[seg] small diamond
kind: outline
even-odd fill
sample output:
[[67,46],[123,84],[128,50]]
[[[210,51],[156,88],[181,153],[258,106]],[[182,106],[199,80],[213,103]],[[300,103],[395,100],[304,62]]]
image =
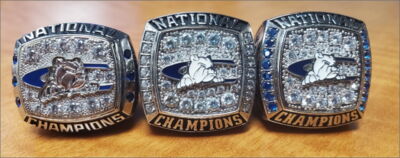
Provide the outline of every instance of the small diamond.
[[329,37],[329,33],[326,31],[318,31],[318,36],[317,41],[320,42],[326,42],[327,41]]
[[172,88],[171,83],[170,81],[163,80],[161,84],[160,85],[161,89],[164,90],[170,90]]
[[183,98],[180,102],[179,105],[179,109],[182,110],[191,110],[193,108],[192,101],[192,100],[187,98]]
[[333,44],[340,44],[342,41],[342,33],[338,32],[331,32],[330,37],[330,42]]
[[190,34],[186,33],[182,35],[181,40],[181,44],[184,46],[189,46],[191,44],[192,40],[192,36]]
[[299,92],[293,92],[291,93],[290,93],[288,97],[286,98],[288,98],[288,102],[290,102],[292,104],[300,104],[302,100]]
[[222,105],[227,107],[230,106],[234,105],[234,104],[236,101],[236,99],[233,93],[224,93],[221,98],[221,101]]
[[220,67],[219,74],[223,77],[229,76],[228,71],[228,69],[224,67],[222,67],[221,69]]
[[211,33],[209,40],[209,44],[212,46],[218,46],[221,40],[221,36],[218,34],[213,33],[212,35]]
[[140,71],[141,78],[146,78],[150,76],[150,71],[149,67],[142,67]]
[[218,86],[217,89],[217,93],[220,94],[224,92],[225,92],[225,87],[223,86]]
[[215,110],[219,108],[220,108],[220,102],[215,98],[208,98],[206,101],[207,107],[208,109]]
[[143,80],[142,79],[141,84],[140,86],[142,90],[145,90],[149,88],[150,86],[150,84],[148,80]]
[[322,109],[326,109],[328,105],[328,101],[327,98],[319,98],[319,99],[316,104],[316,108]]
[[312,43],[316,41],[317,39],[317,34],[315,30],[307,30],[304,36],[304,42],[308,43]]
[[190,97],[196,97],[196,94],[194,90],[190,90],[187,92],[187,96]]
[[297,34],[292,34],[294,35],[290,35],[289,38],[290,38],[289,43],[291,45],[297,46],[301,45],[303,40],[302,41],[302,36]]
[[144,41],[150,41],[150,42],[154,41],[155,37],[155,33],[150,31],[146,31],[144,37]]
[[152,44],[144,43],[142,45],[141,52],[144,53],[150,53],[152,48]]
[[150,56],[146,55],[142,55],[140,61],[142,65],[148,65],[150,62]]
[[144,102],[151,102],[152,96],[153,95],[149,92],[144,92],[143,94],[143,98]]
[[161,57],[162,62],[163,64],[167,64],[171,63],[172,59],[172,57],[168,55],[165,55]]
[[305,107],[310,107],[314,104],[316,100],[315,96],[308,94],[303,99],[301,103],[302,106]]
[[215,88],[209,88],[207,91],[207,95],[210,96],[214,96],[216,92]]
[[195,36],[196,42],[197,44],[201,44],[205,42],[206,36],[205,38],[205,33],[203,32],[198,32],[198,34],[197,32]]
[[203,101],[196,101],[195,105],[194,106],[194,110],[197,112],[202,112],[206,111],[206,103]]
[[31,48],[26,48],[25,51],[26,53],[25,62],[30,64],[35,63],[37,63],[39,61],[40,57],[38,53],[35,52],[37,51]]
[[248,77],[253,78],[255,77],[256,73],[255,69],[251,68],[249,69],[248,70]]
[[167,50],[165,51],[169,51],[175,49],[177,46],[177,37],[173,37],[169,36],[170,37],[166,37],[162,44],[162,49]]
[[351,87],[353,90],[358,90],[359,86],[359,84],[357,83],[353,83],[352,82]]
[[333,96],[331,97],[330,97],[328,101],[328,105],[331,107],[335,107],[340,105],[341,104],[341,100],[337,97],[339,96]]
[[350,91],[347,91],[342,98],[342,102],[345,104],[350,104],[354,102],[355,100],[356,102],[356,94],[355,96],[354,92]]
[[225,47],[226,48],[229,50],[232,50],[236,48],[236,44],[232,38],[224,38],[223,44]]
[[167,93],[163,98],[163,100],[167,107],[174,108],[177,106],[177,103],[179,100],[176,95],[177,94],[175,94],[171,92],[169,93]]
[[40,112],[44,115],[50,115],[51,114],[53,110],[52,105],[46,105],[46,107],[45,105],[43,109],[42,107],[42,112]]
[[147,113],[153,113],[155,110],[155,108],[152,104],[148,103],[149,104],[145,104],[145,109]]

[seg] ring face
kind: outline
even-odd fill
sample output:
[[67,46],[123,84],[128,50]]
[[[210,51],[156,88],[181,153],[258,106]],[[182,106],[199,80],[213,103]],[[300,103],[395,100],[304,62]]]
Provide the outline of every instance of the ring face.
[[353,18],[332,13],[314,12],[304,12],[280,17],[265,21],[257,34],[259,57],[260,90],[267,120],[275,123],[302,128],[323,128],[339,126],[352,122],[361,118],[366,106],[371,75],[371,55],[366,27],[363,22]]
[[180,13],[150,20],[146,25],[140,52],[140,86],[144,109],[149,123],[154,126],[178,131],[191,132],[203,132],[220,130],[243,125],[248,119],[253,103],[256,73],[254,46],[250,28],[248,23],[232,17],[209,13]]
[[84,23],[66,23],[40,28],[26,35],[17,41],[13,61],[13,83],[16,95],[16,103],[24,117],[26,122],[41,128],[62,132],[75,132],[97,130],[122,121],[132,115],[136,89],[136,66],[135,59],[128,35],[116,30],[104,26]]

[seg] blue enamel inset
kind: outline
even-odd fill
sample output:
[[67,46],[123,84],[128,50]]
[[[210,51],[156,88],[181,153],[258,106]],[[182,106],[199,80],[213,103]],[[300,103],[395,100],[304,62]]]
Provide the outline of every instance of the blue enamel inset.
[[41,80],[41,76],[49,72],[49,68],[43,68],[41,69],[40,69],[33,71],[29,73],[28,73],[22,77],[23,82],[35,87],[39,88],[43,87],[45,83]]
[[106,64],[84,64],[84,67],[87,68],[105,68],[106,69],[110,67]]
[[114,86],[110,85],[104,85],[106,86],[101,86],[100,85],[99,90],[108,90],[112,88]]

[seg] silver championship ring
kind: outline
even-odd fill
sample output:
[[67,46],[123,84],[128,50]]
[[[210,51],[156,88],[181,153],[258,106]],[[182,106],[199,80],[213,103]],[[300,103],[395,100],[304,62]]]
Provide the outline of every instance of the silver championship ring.
[[137,79],[134,53],[127,34],[111,28],[99,25],[84,23],[64,23],[40,28],[24,36],[16,41],[12,70],[12,83],[15,88],[15,102],[25,121],[30,124],[48,130],[60,132],[78,132],[98,130],[119,123],[132,115],[136,101]]
[[218,14],[190,12],[192,13],[181,13],[169,15],[149,20],[145,27],[140,52],[139,74],[140,78],[140,93],[147,120],[153,126],[183,132],[207,132],[227,129],[243,125],[247,122],[252,108],[256,82],[256,73],[255,50],[251,30],[248,23],[239,19]]
[[348,124],[361,118],[365,110],[371,78],[371,54],[366,25],[361,21],[350,17],[332,13],[316,12],[304,12],[278,17],[264,22],[258,32],[256,40],[257,45],[260,84],[260,92],[264,109],[265,119],[271,122],[288,126],[303,128],[323,128],[334,127]]

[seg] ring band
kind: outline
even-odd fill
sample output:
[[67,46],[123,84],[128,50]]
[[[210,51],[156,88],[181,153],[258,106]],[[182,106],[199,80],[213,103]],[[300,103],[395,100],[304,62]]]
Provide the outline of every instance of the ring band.
[[132,48],[127,34],[105,26],[85,23],[64,23],[40,28],[28,34],[17,40],[13,60],[12,72],[13,76],[12,83],[15,88],[17,106],[25,121],[30,124],[48,130],[60,132],[78,132],[98,130],[118,123],[131,116],[136,103],[137,84],[136,63]]
[[153,126],[181,132],[205,132],[216,131],[240,126],[246,123],[249,117],[253,102],[256,77],[255,51],[250,27],[247,22],[235,18],[217,14],[193,12],[189,13],[181,13],[164,16],[150,20],[146,24],[141,45],[139,73],[140,79],[140,93],[147,120]]
[[371,77],[371,54],[366,26],[362,21],[350,17],[332,13],[316,12],[303,12],[279,17],[265,21],[260,28],[257,34],[257,46],[259,62],[260,91],[264,109],[265,119],[271,122],[288,126],[303,128],[324,128],[340,126],[360,119],[365,111]]

